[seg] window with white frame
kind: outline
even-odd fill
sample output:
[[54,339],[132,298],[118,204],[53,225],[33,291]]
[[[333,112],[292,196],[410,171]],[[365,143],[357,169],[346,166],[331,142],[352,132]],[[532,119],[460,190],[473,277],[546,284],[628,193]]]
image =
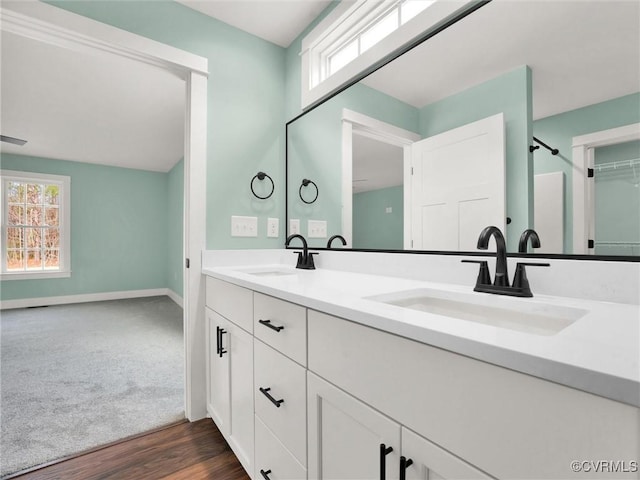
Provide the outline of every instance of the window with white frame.
[[2,279],[55,278],[70,276],[69,260],[70,244],[69,200],[70,194],[70,177],[14,171],[2,170],[0,174],[2,194]]
[[302,90],[301,107],[306,108],[336,90],[356,76],[398,49],[440,27],[477,4],[476,0],[342,0],[338,6],[316,25],[302,41],[301,64]]

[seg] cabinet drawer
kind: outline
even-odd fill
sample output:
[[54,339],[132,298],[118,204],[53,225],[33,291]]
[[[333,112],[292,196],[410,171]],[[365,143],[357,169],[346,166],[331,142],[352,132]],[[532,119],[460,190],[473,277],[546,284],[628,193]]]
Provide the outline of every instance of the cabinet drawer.
[[258,340],[254,340],[254,357],[255,361],[254,378],[255,413],[269,428],[291,452],[302,465],[306,467],[306,370],[302,367]]
[[278,439],[264,424],[256,415],[255,420],[255,452],[256,450],[254,480],[265,480],[265,474],[271,480],[304,480],[307,476],[305,469],[285,447]]
[[233,322],[252,334],[253,320],[253,291],[210,277],[206,277],[206,305],[227,319]]
[[306,365],[306,311],[304,307],[258,293],[254,293],[254,332],[255,336],[274,348],[302,365]]

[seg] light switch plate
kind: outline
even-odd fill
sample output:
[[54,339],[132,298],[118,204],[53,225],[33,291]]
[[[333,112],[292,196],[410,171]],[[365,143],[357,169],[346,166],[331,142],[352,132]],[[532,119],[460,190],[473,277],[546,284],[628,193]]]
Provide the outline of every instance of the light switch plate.
[[236,237],[257,237],[258,233],[257,221],[257,217],[243,216],[231,216],[231,236]]
[[309,238],[327,238],[327,222],[323,220],[308,220],[308,234]]
[[290,235],[295,234],[300,234],[300,220],[298,219],[290,219],[289,229],[289,233]]
[[279,219],[277,218],[268,218],[267,221],[267,237],[276,238],[278,237],[279,225]]

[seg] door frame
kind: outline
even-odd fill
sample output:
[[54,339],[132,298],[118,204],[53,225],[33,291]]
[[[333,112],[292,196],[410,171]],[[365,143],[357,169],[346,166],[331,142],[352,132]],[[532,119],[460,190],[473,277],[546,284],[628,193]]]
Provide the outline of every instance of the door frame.
[[588,248],[588,238],[594,238],[595,229],[594,220],[594,209],[595,203],[593,183],[588,181],[588,169],[594,168],[594,148],[616,144],[640,139],[640,122],[615,128],[598,131],[572,138],[573,214],[573,254],[594,254],[595,250]]
[[342,202],[342,234],[348,245],[353,246],[352,240],[353,232],[353,135],[359,135],[368,137],[384,143],[404,148],[404,177],[403,182],[405,186],[409,185],[410,177],[410,165],[408,165],[407,147],[422,138],[420,135],[349,109],[343,108],[342,113],[342,186],[341,190]]
[[0,28],[5,31],[71,50],[89,52],[98,50],[162,68],[177,74],[185,80],[184,206],[183,247],[184,258],[190,260],[189,268],[183,268],[183,320],[185,359],[184,363],[185,379],[185,415],[191,421],[206,417],[204,282],[201,272],[202,264],[202,252],[206,246],[206,203],[201,200],[206,197],[206,151],[208,59],[144,37],[41,2],[14,2],[0,6]]

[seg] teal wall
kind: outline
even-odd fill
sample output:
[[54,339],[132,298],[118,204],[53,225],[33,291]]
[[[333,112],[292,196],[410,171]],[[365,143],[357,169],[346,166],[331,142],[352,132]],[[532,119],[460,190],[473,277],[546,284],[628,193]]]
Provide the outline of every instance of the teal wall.
[[[413,132],[418,130],[418,109],[362,84],[357,84],[326,102],[293,123],[289,127],[289,149],[288,153],[289,185],[288,194],[289,218],[301,220],[301,233],[307,237],[307,219],[326,220],[328,237],[341,232],[342,199],[342,109],[346,108]],[[311,179],[318,185],[319,195],[315,203],[308,205],[299,199],[299,188],[303,178]],[[310,239],[309,244],[315,246],[326,246],[326,239]]]
[[500,113],[504,113],[506,140],[506,175],[507,187],[506,204],[507,216],[512,218],[512,223],[506,227],[508,251],[517,251],[517,243],[521,232],[533,224],[533,192],[531,155],[528,150],[532,129],[532,95],[531,70],[526,65],[498,77],[426,106],[420,110],[419,121],[419,132],[424,138]]
[[168,249],[168,215],[167,174],[74,162],[15,155],[2,154],[2,169],[71,176],[71,277],[62,279],[12,280],[1,282],[1,300],[161,288],[167,287],[167,265],[166,261]]
[[565,197],[564,214],[565,218],[564,241],[564,253],[572,253],[573,238],[572,171],[572,141],[573,137],[640,122],[640,93],[635,93],[560,114],[537,120],[533,123],[533,135],[560,151],[556,157],[542,147],[534,152],[534,174],[562,171],[565,175]]
[[[49,1],[53,5],[184,50],[207,58],[209,63],[208,106],[207,199],[207,226],[206,245],[208,249],[233,248],[272,248],[282,247],[285,221],[281,220],[281,237],[275,239],[266,237],[266,217],[278,217],[284,220],[284,167],[285,49],[188,8],[176,2],[163,0],[144,1],[123,1],[81,0],[77,1]],[[259,236],[255,238],[231,238],[230,233],[230,219],[231,215],[250,215],[259,217]],[[256,201],[249,188],[251,178],[260,170],[268,173],[275,181],[276,190],[270,200]]]
[[[596,170],[595,179],[595,238],[596,242],[595,253],[599,255],[640,255],[640,164],[633,168],[625,167],[617,169]],[[595,165],[612,162],[640,159],[640,141],[633,141],[620,144],[595,148]],[[597,245],[601,241],[610,242],[627,242],[627,245]]]
[[[358,193],[353,195],[353,248],[372,249],[403,250],[403,240],[403,231],[404,227],[403,216],[403,186],[395,186],[387,188]],[[388,207],[392,209],[391,213],[385,212]]]
[[167,175],[167,230],[168,252],[166,256],[167,260],[167,287],[182,297],[183,295],[183,268],[184,264],[183,245],[184,203],[184,161],[180,160]]

